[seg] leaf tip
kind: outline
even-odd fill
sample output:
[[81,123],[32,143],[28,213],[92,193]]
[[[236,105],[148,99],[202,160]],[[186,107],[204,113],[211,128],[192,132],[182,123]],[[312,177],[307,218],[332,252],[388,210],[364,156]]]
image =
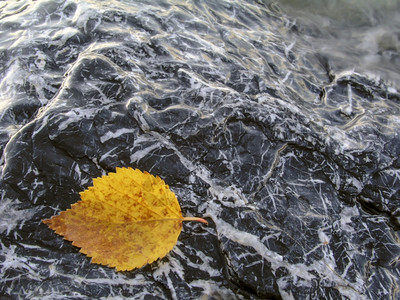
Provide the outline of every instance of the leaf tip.
[[47,225],[51,223],[51,219],[45,219],[41,220],[41,222]]

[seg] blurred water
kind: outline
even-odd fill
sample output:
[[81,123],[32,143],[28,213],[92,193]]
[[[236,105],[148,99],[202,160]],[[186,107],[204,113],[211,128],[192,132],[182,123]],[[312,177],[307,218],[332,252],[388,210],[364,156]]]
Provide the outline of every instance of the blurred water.
[[[65,299],[66,295],[87,299],[106,297],[158,298],[199,299],[203,297],[221,299],[263,299],[399,299],[400,277],[398,235],[400,224],[400,143],[399,44],[399,2],[385,1],[172,0],[30,0],[12,1],[0,1],[0,153],[0,293],[30,299]],[[205,216],[212,220],[205,234],[197,230],[188,230],[171,257],[152,268],[130,274],[117,274],[111,269],[92,266],[88,259],[50,233],[41,221],[76,202],[78,193],[97,177],[122,165],[149,171],[163,178],[177,195],[186,215]]]
[[345,70],[352,70],[369,73],[379,77],[399,87],[400,81],[400,1],[396,0],[335,0],[331,1],[309,0],[300,1],[292,0],[279,0],[278,2],[284,12],[291,17],[295,18],[299,36],[309,41],[309,51],[315,51],[328,57],[332,68],[337,72]]

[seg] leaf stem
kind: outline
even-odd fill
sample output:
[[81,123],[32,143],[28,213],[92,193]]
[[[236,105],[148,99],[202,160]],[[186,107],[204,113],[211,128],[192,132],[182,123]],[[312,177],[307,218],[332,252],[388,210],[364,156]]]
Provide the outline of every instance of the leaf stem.
[[184,217],[180,220],[185,221],[197,221],[205,224],[209,224],[208,223],[205,219],[196,217]]

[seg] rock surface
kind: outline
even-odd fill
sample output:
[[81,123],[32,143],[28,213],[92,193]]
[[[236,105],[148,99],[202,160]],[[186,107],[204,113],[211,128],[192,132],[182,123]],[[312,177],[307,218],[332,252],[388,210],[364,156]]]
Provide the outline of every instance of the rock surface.
[[[275,5],[252,1],[240,3],[205,1],[172,5],[173,1],[151,1],[134,4],[127,1],[112,1],[102,4],[90,1],[47,1],[8,3],[2,7],[0,56],[1,102],[0,137],[2,156],[0,215],[0,295],[12,298],[45,299],[79,299],[119,296],[146,299],[400,299],[399,235],[400,221],[400,96],[395,88],[386,86],[384,82],[355,72],[335,73],[325,58],[307,51],[293,24]],[[177,195],[184,214],[208,218],[209,226],[185,223],[177,245],[166,257],[139,270],[118,273],[113,269],[93,264],[72,245],[53,233],[40,221],[68,208],[79,199],[79,192],[91,185],[91,180],[121,166],[138,168],[162,177]]]

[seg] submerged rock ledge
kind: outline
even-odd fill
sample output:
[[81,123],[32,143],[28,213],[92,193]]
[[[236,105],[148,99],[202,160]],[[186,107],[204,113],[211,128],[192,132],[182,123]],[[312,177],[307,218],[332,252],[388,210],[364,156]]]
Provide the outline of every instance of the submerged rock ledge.
[[[3,40],[0,50],[2,107],[0,123],[2,163],[0,213],[0,293],[4,296],[38,299],[77,299],[119,296],[136,298],[175,299],[389,299],[399,299],[400,158],[400,94],[382,81],[353,72],[335,74],[326,59],[316,54],[304,52],[302,37],[292,30],[293,25],[276,6],[263,4],[259,1],[245,1],[241,4],[207,1],[176,5],[161,0],[139,5],[122,1],[111,4],[49,0],[16,5],[6,4],[0,24]],[[91,184],[91,179],[127,165],[162,177],[177,195],[184,214],[207,217],[209,227],[186,223],[177,245],[167,257],[134,272],[116,273],[113,269],[93,264],[72,245],[50,231],[41,221],[66,208],[78,200],[78,193]]]

